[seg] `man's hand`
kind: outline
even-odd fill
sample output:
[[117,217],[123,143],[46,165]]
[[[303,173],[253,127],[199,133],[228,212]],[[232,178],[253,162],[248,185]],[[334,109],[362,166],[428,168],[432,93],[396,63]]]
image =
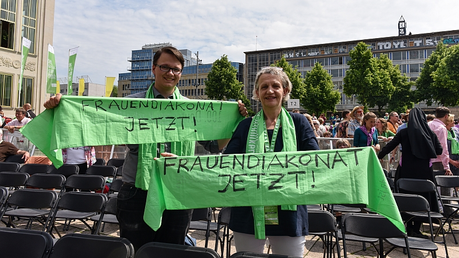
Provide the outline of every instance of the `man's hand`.
[[44,107],[47,109],[52,109],[56,107],[60,102],[60,101],[62,94],[59,93],[52,97],[44,103]]
[[456,167],[457,168],[459,168],[459,161],[454,160],[450,159],[449,158],[449,163]]
[[446,169],[445,171],[445,175],[453,175],[450,169]]
[[238,100],[238,105],[240,114],[245,117],[249,116],[248,115],[247,108],[246,108],[244,103],[240,100]]

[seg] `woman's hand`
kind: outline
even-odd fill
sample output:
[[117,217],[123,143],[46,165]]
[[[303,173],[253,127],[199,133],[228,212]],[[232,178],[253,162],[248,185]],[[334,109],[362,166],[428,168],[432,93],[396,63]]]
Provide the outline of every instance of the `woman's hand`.
[[[178,157],[178,155],[171,153],[166,152],[159,154],[163,157]],[[155,156],[154,160],[160,159],[156,157]]]

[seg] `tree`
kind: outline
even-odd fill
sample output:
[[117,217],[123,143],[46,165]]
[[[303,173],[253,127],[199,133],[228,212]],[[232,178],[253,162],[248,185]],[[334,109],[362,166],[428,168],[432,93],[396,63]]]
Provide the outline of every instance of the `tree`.
[[371,72],[373,74],[372,79],[371,88],[371,92],[367,93],[367,99],[369,107],[377,107],[380,117],[384,108],[390,100],[392,95],[395,90],[392,80],[392,74],[394,74],[394,67],[391,60],[389,59],[387,55],[383,54],[378,58],[373,58],[373,68]]
[[340,98],[340,93],[336,90],[334,90],[334,86],[331,75],[323,68],[319,62],[317,62],[311,71],[307,72],[304,80],[305,88],[305,93],[304,97],[300,101],[303,107],[308,110],[308,112],[317,114],[326,113],[326,111],[331,110],[335,113],[335,105],[339,102]]
[[372,87],[374,74],[373,74],[375,62],[372,56],[372,53],[368,45],[360,41],[355,48],[351,50],[349,54],[351,59],[348,63],[349,65],[349,69],[346,73],[344,80],[343,91],[347,96],[356,95],[359,103],[366,107],[368,106],[368,97],[371,93],[373,91]]
[[446,54],[448,50],[446,46],[441,42],[437,46],[435,51],[427,58],[421,71],[420,75],[416,81],[416,89],[415,94],[416,102],[420,102],[425,100],[428,105],[432,105],[439,93],[434,91],[436,90],[432,87],[434,81],[433,74],[438,68],[442,59],[443,59]]
[[435,101],[442,105],[447,106],[455,106],[459,105],[459,45],[456,45],[449,48],[445,55],[439,64],[438,68],[432,74],[434,80],[432,85],[433,91],[436,95],[434,97]]
[[250,116],[254,113],[251,109],[249,99],[244,95],[243,88],[243,83],[237,80],[237,69],[231,65],[231,63],[226,55],[224,55],[219,59],[214,62],[210,72],[207,77],[205,92],[209,99],[220,100],[231,100],[229,99],[240,100],[245,104]]
[[111,97],[117,97],[118,95],[118,86],[116,85],[114,85],[113,88],[111,95]]
[[399,69],[399,65],[395,65],[390,73],[391,75],[392,84],[394,85],[395,89],[388,103],[388,110],[393,111],[400,113],[404,113],[408,109],[413,108],[414,104],[414,91],[410,90],[414,83],[410,82],[409,78],[404,74],[402,75]]
[[284,69],[282,70],[286,73],[290,80],[292,84],[292,91],[290,95],[291,100],[292,99],[300,99],[300,103],[302,98],[304,98],[305,90],[305,86],[303,78],[301,77],[301,73],[299,72],[297,68],[293,68],[291,64],[286,61],[285,57],[282,57],[282,58],[272,65],[273,66],[280,67]]

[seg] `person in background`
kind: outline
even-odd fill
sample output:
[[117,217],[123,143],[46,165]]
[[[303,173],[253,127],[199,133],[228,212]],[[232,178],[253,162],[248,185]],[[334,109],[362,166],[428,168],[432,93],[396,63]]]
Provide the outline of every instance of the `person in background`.
[[63,161],[64,164],[73,164],[78,165],[79,169],[79,174],[86,174],[86,170],[91,166],[96,163],[95,147],[86,146],[84,147],[78,147],[62,149]]
[[36,114],[32,111],[31,104],[29,103],[25,103],[23,106],[23,108],[26,112],[26,117],[32,119],[36,117]]
[[344,110],[342,113],[343,120],[338,124],[336,136],[338,138],[346,138],[348,137],[347,133],[347,129],[349,125],[350,119],[351,119],[350,114],[351,112],[348,110]]
[[320,122],[317,120],[312,120],[313,124],[313,129],[316,136],[317,137],[323,137],[323,133],[321,129],[320,128]]
[[351,145],[348,140],[343,138],[344,139],[340,139],[336,141],[336,147],[337,149],[344,148],[350,148],[351,146]]
[[16,117],[15,119],[8,123],[3,127],[8,130],[11,134],[12,133],[16,130],[18,130],[24,126],[29,122],[31,121],[31,119],[26,117],[26,111],[22,108],[17,108],[15,113]]
[[[442,147],[436,135],[428,126],[424,112],[418,108],[414,108],[409,112],[408,126],[404,129],[400,130],[394,137],[378,154],[378,158],[382,159],[401,143],[403,150],[403,157],[395,175],[395,181],[401,178],[427,179],[435,182],[433,171],[429,161],[442,152]],[[420,237],[426,238],[420,231],[421,222],[415,222],[411,221],[407,225],[407,232],[409,236]],[[431,211],[439,211],[438,203],[435,197],[431,198],[427,195],[423,195],[429,200]]]
[[439,174],[452,175],[449,163],[459,166],[459,162],[455,161],[449,161],[449,154],[447,144],[447,138],[448,132],[446,128],[446,122],[450,114],[450,110],[446,107],[437,107],[435,111],[435,119],[428,123],[431,130],[436,134],[439,141],[442,147],[442,153],[436,157],[432,159],[432,166],[434,171]]
[[375,126],[377,116],[372,112],[368,112],[368,114],[367,112],[363,118],[362,124],[363,125],[356,129],[354,136],[354,147],[364,147],[369,146],[373,147],[377,153],[380,149],[377,132],[374,126]]
[[399,126],[398,122],[399,120],[399,116],[397,112],[393,111],[392,111],[389,116],[387,127],[388,127],[388,130],[395,134],[396,134],[398,126]]
[[348,138],[353,138],[355,130],[361,126],[361,124],[364,114],[364,107],[362,106],[355,106],[351,112],[350,116],[352,120],[350,122],[347,129],[347,134]]
[[384,116],[384,119],[388,120],[389,118],[389,114],[386,112]]
[[[282,106],[284,101],[288,99],[292,86],[287,74],[277,67],[264,67],[257,73],[253,95],[255,99],[261,102],[262,110],[251,118],[247,118],[239,123],[226,149],[225,154],[259,153],[270,152],[319,150],[317,140],[309,123],[303,115],[287,112]],[[286,210],[278,206],[268,207],[275,211],[270,217],[270,221],[275,222],[271,225],[266,225],[266,236],[272,248],[273,254],[279,254],[297,257],[302,257],[305,245],[305,237],[308,233],[308,214],[306,205],[297,205],[297,210]],[[229,226],[233,233],[237,252],[244,251],[259,253],[263,253],[266,239],[255,239],[254,220],[252,207],[232,207]],[[258,140],[262,138],[267,141]]]
[[435,119],[435,115],[431,114],[429,114],[426,116],[427,122],[430,122],[434,120]]
[[455,127],[454,126],[454,115],[452,114],[451,113],[446,122],[446,128],[448,131],[447,143],[448,147],[449,156],[450,162],[450,168],[453,175],[459,175],[459,168],[455,166],[451,163],[451,160],[455,161],[459,161],[459,130]]
[[314,133],[316,137],[320,137],[319,136],[316,131],[314,125],[312,118],[312,116],[306,113],[304,115],[308,121],[311,127],[312,128],[313,128]]
[[0,132],[0,162],[4,162],[8,156],[15,155],[22,155],[22,159],[26,162],[29,159],[30,155],[28,151],[19,150],[18,148],[11,143],[2,140],[3,133],[1,129]]
[[388,130],[387,127],[387,120],[383,118],[377,118],[376,121],[376,125],[375,125],[378,135],[378,140],[382,140],[383,142],[387,142],[391,140],[395,134]]

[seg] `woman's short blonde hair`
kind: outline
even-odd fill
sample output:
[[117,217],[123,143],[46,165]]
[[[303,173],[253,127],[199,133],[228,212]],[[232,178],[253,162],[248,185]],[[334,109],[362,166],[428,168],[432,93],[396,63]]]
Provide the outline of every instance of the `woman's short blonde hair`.
[[259,101],[259,99],[256,93],[256,92],[259,87],[259,79],[261,75],[266,74],[270,74],[279,76],[282,84],[283,88],[288,89],[288,93],[284,96],[283,101],[287,101],[289,98],[290,94],[292,90],[292,84],[289,79],[287,75],[283,70],[282,68],[278,67],[271,66],[269,67],[265,67],[263,68],[257,73],[255,81],[255,86],[253,90],[253,94],[252,99]]
[[455,124],[454,123],[454,119],[455,115],[454,114],[450,114],[448,118],[447,117],[447,122]]

